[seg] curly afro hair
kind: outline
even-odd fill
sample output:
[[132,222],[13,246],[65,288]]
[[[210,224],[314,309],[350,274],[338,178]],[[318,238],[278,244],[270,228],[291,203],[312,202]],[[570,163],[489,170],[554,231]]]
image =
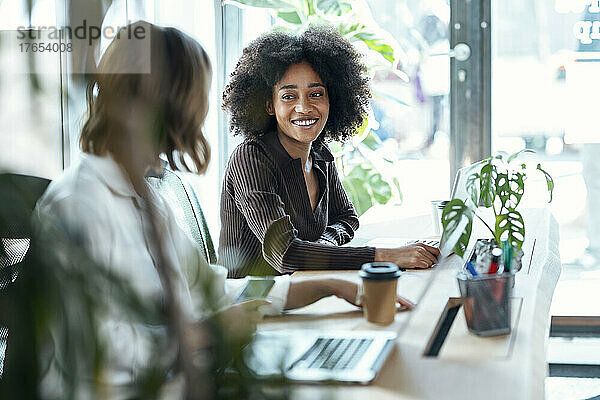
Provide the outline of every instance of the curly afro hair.
[[366,68],[361,61],[361,56],[348,41],[330,27],[322,26],[312,26],[299,35],[275,31],[264,34],[249,44],[245,49],[223,93],[223,109],[230,113],[230,131],[235,135],[240,134],[246,137],[258,137],[277,130],[276,118],[266,113],[265,102],[272,100],[272,89],[281,79],[290,65],[305,62],[309,63],[325,84],[329,96],[330,106],[328,120],[317,141],[343,140],[350,138],[362,123],[368,107],[371,96]]

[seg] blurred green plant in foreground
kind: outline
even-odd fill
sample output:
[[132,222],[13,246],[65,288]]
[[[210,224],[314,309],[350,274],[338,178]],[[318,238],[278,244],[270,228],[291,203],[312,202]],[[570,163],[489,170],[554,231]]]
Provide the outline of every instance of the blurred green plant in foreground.
[[[1,238],[0,247],[0,327],[8,328],[4,366],[0,380],[0,399],[45,399],[50,398],[81,399],[131,398],[150,399],[165,395],[178,377],[195,377],[178,398],[194,399],[287,398],[289,387],[283,379],[274,391],[265,392],[264,386],[252,374],[245,364],[243,353],[251,344],[251,333],[228,332],[216,315],[219,310],[214,293],[214,281],[202,281],[206,317],[197,324],[197,334],[204,338],[202,346],[193,350],[194,369],[191,375],[177,355],[183,347],[182,338],[173,328],[168,299],[142,297],[125,277],[93,260],[87,252],[83,236],[58,220],[42,229],[33,229],[30,222],[31,210],[36,201],[26,189],[0,186],[0,232],[7,232],[11,225],[20,224],[25,232],[25,258],[13,265],[14,253],[10,241]],[[108,346],[99,326],[107,317],[146,328],[144,337],[150,350],[146,365],[139,365],[134,379],[129,385],[119,385],[117,394],[109,374],[111,362],[108,358]],[[23,210],[25,204],[31,204],[30,210]]]

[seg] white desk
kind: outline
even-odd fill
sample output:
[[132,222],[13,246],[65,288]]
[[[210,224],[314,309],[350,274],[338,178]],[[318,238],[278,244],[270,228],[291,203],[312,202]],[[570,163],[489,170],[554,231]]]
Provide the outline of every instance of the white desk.
[[[548,210],[533,209],[523,212],[528,234],[523,248],[525,253],[523,268],[517,275],[513,296],[513,329],[511,335],[493,338],[480,338],[468,333],[461,308],[438,356],[434,358],[422,355],[449,297],[459,297],[456,274],[461,265],[459,257],[453,256],[433,270],[405,272],[398,282],[399,293],[414,300],[421,293],[433,273],[437,275],[414,311],[398,313],[393,324],[382,327],[365,322],[360,310],[336,298],[328,298],[284,316],[266,319],[259,329],[372,329],[395,330],[399,335],[396,346],[376,380],[370,386],[324,386],[296,385],[293,390],[293,397],[304,399],[335,398],[344,399],[486,399],[519,400],[544,399],[544,379],[547,373],[545,358],[549,324],[549,309],[554,289],[560,274],[561,265],[558,250],[558,225]],[[384,218],[379,230],[376,224],[364,224],[363,231],[357,232],[358,245],[366,242],[365,230],[369,230],[368,235],[388,237],[394,234],[391,229],[398,230],[397,236],[408,236],[413,223],[420,235],[427,235],[432,223],[425,221],[430,216],[422,216],[420,224],[417,217],[409,224]],[[336,272],[301,272],[294,276],[301,277],[329,274],[350,279],[358,279],[356,271]],[[473,239],[483,228],[475,225]]]

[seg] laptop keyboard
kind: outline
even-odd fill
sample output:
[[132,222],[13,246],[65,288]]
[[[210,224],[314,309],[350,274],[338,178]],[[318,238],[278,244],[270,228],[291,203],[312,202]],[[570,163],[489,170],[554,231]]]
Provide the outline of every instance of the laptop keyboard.
[[374,339],[354,338],[334,338],[320,337],[315,342],[297,361],[293,363],[290,369],[298,367],[302,368],[336,370],[348,370],[354,368],[361,359]]
[[421,243],[428,245],[432,247],[439,247],[440,243],[440,241],[438,240],[427,240],[423,239],[425,240],[415,240],[408,243],[408,244],[412,244]]

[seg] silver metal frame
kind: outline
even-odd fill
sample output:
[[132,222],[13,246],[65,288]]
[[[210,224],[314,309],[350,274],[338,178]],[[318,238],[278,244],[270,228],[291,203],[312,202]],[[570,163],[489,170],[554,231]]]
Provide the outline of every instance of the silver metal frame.
[[466,44],[470,49],[470,54],[467,58],[458,56],[458,51],[451,60],[450,117],[450,182],[460,168],[470,164],[491,154],[491,0],[451,0],[450,45],[452,49],[457,49],[457,45]]
[[[215,31],[217,66],[217,91],[220,95],[224,88],[229,74],[234,68],[237,62],[237,59],[242,50],[242,34],[243,32],[241,24],[242,19],[241,10],[237,7],[230,5],[223,5],[221,0],[214,0],[215,20]],[[222,183],[225,168],[230,152],[230,138],[228,132],[228,120],[225,113],[219,111],[218,118],[218,129],[219,133],[218,148],[218,181]],[[217,107],[221,111],[222,98],[219,94]]]

